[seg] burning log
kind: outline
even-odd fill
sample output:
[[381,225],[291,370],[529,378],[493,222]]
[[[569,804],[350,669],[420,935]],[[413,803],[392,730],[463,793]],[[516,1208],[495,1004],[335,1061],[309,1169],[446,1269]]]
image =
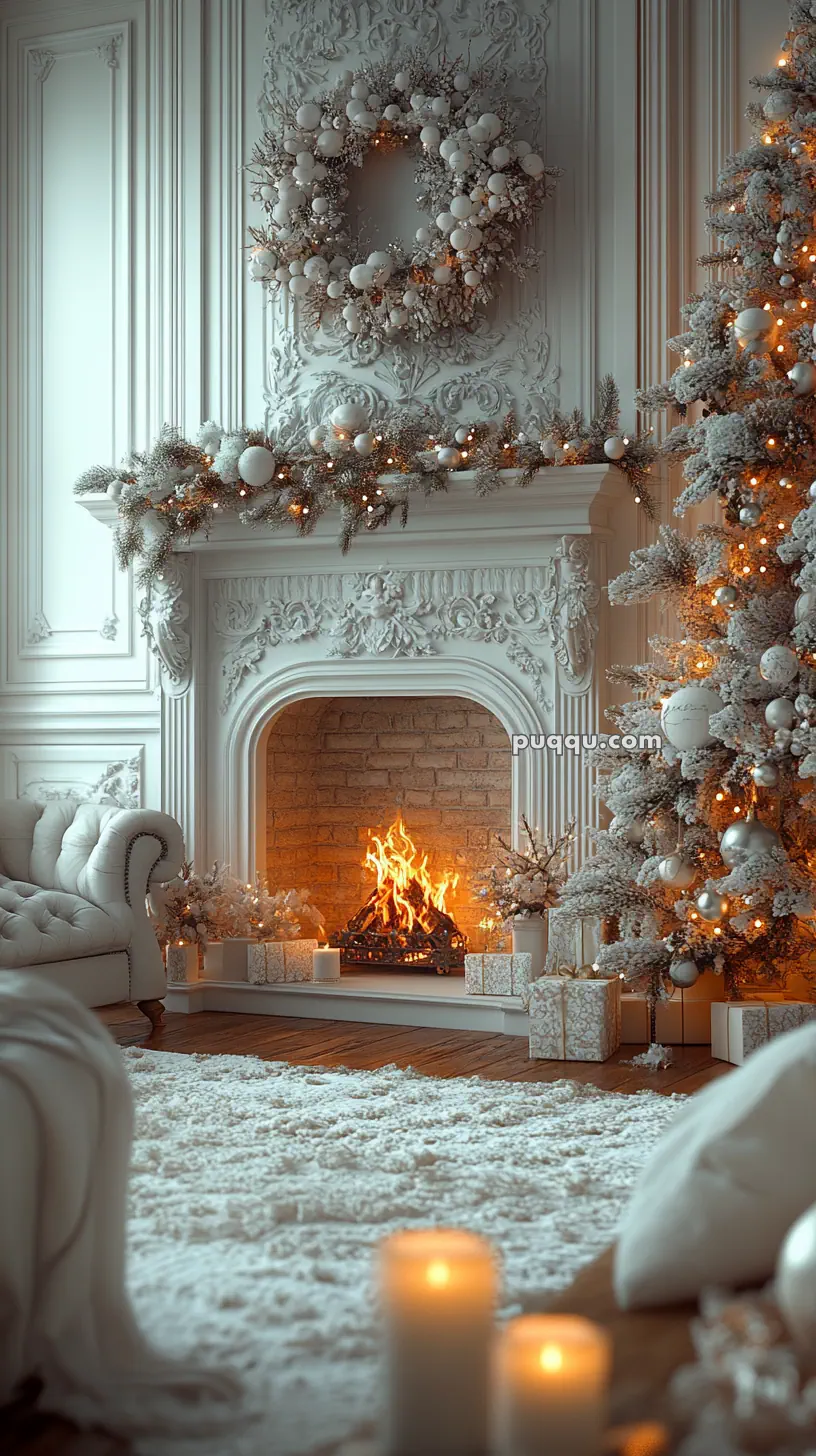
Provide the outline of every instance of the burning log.
[[341,948],[344,963],[436,970],[438,974],[448,974],[451,969],[463,967],[467,940],[445,908],[446,893],[455,889],[459,876],[445,877],[435,884],[429,874],[426,854],[420,861],[415,847],[399,816],[382,840],[374,835],[364,863],[377,877],[377,884],[362,907],[349,921],[346,929],[331,937],[331,944]]

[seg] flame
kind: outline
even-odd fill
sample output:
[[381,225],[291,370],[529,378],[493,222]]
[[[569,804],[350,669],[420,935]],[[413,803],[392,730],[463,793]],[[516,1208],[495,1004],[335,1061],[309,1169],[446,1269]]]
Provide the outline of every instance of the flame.
[[[417,925],[426,930],[431,928],[424,909],[432,906],[446,914],[446,894],[455,892],[460,876],[446,873],[435,883],[429,874],[427,853],[419,860],[419,852],[409,835],[399,814],[383,838],[372,834],[364,863],[366,868],[377,876],[376,910],[385,925],[409,932]],[[409,899],[409,891],[415,884],[423,898],[416,904],[416,892]]]

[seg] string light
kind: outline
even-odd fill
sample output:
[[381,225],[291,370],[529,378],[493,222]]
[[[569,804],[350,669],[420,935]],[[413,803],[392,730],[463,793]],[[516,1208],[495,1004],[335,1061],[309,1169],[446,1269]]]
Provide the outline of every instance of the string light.
[[766,134],[763,138],[764,144],[768,145],[772,143],[772,138],[770,134]]
[[752,476],[750,479],[750,484],[755,487],[758,483],[758,477]]
[[757,918],[754,922],[754,926],[758,929],[763,927],[763,923],[761,919]]
[[774,437],[769,437],[766,443],[769,448],[774,448],[776,444],[776,441]]
[[717,936],[721,935],[722,933],[721,929],[717,926],[714,930],[714,935]]
[[690,914],[690,919],[693,920],[697,920],[698,916],[697,912],[692,911]]
[[784,345],[780,343],[777,347],[777,352],[784,352]]
[[721,802],[725,799],[725,795],[722,791],[718,791],[715,796],[716,801]]
[[744,543],[739,543],[738,548],[738,550],[743,551],[746,549]]
[[739,815],[741,812],[741,806],[737,805],[735,805],[733,811],[735,815]]
[[777,529],[781,531],[785,531],[785,522],[780,520],[777,524]]
[[759,570],[761,574],[765,574],[767,570],[767,566],[763,565],[759,567]]

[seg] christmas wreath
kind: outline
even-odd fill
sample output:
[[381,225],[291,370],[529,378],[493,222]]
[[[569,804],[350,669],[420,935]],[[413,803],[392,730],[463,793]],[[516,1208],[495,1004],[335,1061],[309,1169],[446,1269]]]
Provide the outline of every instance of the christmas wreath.
[[[557,174],[518,132],[505,99],[488,111],[482,95],[490,79],[484,71],[471,75],[454,62],[435,69],[416,56],[395,73],[383,64],[345,72],[339,84],[320,98],[289,109],[283,104],[253,156],[254,193],[268,216],[265,228],[252,228],[251,276],[296,298],[311,325],[340,312],[350,335],[384,339],[429,337],[441,329],[472,326],[477,310],[492,298],[501,264],[522,275],[534,257],[517,251],[517,230],[530,221]],[[428,211],[428,223],[417,229],[411,255],[396,242],[364,256],[349,256],[351,244],[343,214],[349,166],[361,166],[369,150],[391,151],[408,146],[418,148],[417,201]]]

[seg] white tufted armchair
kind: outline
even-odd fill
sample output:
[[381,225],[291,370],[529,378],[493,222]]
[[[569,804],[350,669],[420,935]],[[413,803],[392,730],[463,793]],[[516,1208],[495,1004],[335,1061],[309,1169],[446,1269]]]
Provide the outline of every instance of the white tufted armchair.
[[181,828],[170,816],[153,810],[127,810],[66,799],[40,803],[22,799],[0,801],[0,969],[17,971],[31,969],[68,988],[89,1008],[124,1000],[136,1001],[153,1022],[160,1019],[166,986],[162,958],[145,904],[148,887],[176,877],[185,855]]

